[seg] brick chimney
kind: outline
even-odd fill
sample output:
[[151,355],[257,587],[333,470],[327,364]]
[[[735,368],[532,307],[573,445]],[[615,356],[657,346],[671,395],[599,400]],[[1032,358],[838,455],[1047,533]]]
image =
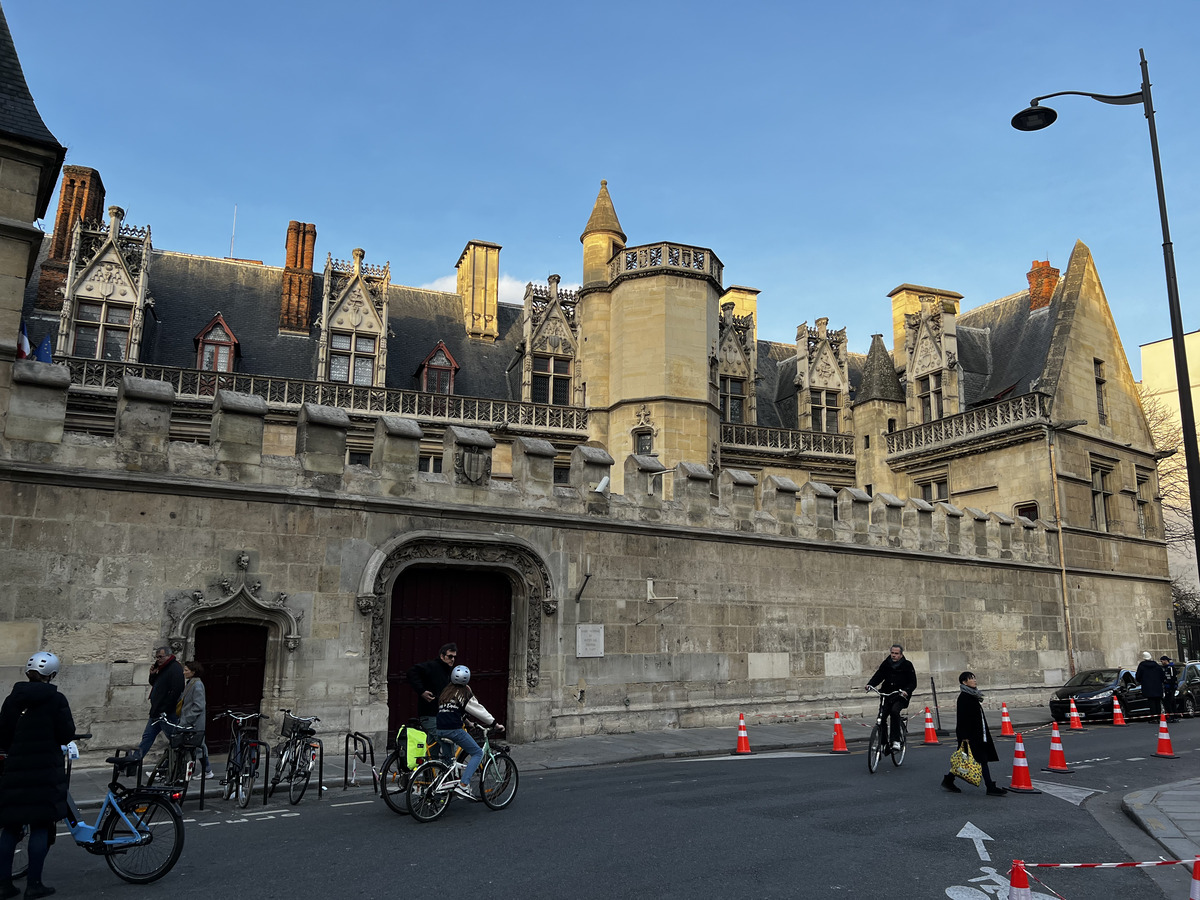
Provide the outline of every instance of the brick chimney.
[[313,278],[313,264],[316,235],[315,225],[292,220],[288,225],[279,330],[307,334],[311,325],[311,309]]
[[60,310],[63,302],[62,290],[66,280],[74,228],[79,219],[104,221],[105,190],[99,172],[91,168],[76,166],[63,166],[58,207],[47,259],[42,265],[36,303],[37,309]]
[[1031,269],[1027,274],[1029,286],[1029,307],[1030,311],[1049,307],[1053,294],[1058,282],[1060,271],[1056,268],[1051,267],[1048,261],[1040,261],[1034,260],[1031,265]]

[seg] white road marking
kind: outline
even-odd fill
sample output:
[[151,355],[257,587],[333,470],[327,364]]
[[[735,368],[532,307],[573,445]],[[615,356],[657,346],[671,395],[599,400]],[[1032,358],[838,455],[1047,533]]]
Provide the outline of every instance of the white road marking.
[[330,804],[332,808],[336,808],[359,805],[370,805],[377,801],[371,800],[365,800],[363,801],[357,801],[340,803]]
[[1037,780],[1031,783],[1045,793],[1050,794],[1078,806],[1089,797],[1095,794],[1106,793],[1101,789],[1091,789]]
[[831,754],[816,752],[792,751],[779,751],[766,753],[758,753],[750,755],[735,755],[712,757],[690,758],[663,760],[671,762],[700,762],[723,761],[747,759],[801,758],[836,758]]
[[993,838],[968,821],[955,837],[960,838],[965,838],[973,841],[980,860],[985,861],[991,861],[991,858],[983,842],[993,840]]

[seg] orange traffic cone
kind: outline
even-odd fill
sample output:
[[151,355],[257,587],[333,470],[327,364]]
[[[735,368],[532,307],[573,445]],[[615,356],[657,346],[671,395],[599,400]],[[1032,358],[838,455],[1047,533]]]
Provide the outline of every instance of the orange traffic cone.
[[835,711],[833,746],[831,753],[849,753],[846,743],[840,718],[840,712]]
[[927,705],[925,709],[925,731],[923,743],[927,745],[934,745],[939,744],[930,709]]
[[1000,736],[1005,737],[1014,737],[1014,731],[1010,716],[1007,708],[1006,703],[1002,703],[1001,727]]
[[1113,717],[1112,726],[1127,727],[1128,725],[1123,714],[1118,698],[1114,694],[1113,701]]
[[1022,860],[1014,860],[1010,882],[1009,900],[1031,900],[1032,896],[1027,873]]
[[1190,891],[1188,900],[1200,900],[1200,855],[1197,855],[1193,865],[1193,871]]
[[739,722],[736,748],[730,755],[747,755],[752,753],[749,743],[747,731],[743,713],[739,713]]
[[1043,769],[1043,771],[1066,773],[1071,773],[1075,771],[1067,766],[1065,755],[1057,722],[1053,722],[1052,727],[1050,754],[1048,766]]
[[1008,790],[1012,792],[1036,794],[1043,793],[1039,790],[1033,788],[1022,738],[1022,734],[1017,733],[1015,739],[1013,770],[1011,784]]
[[1084,730],[1081,719],[1075,704],[1073,696],[1070,700],[1069,727],[1070,730]]
[[1174,754],[1167,726],[1166,717],[1166,713],[1160,715],[1159,732],[1157,750],[1154,756],[1161,758],[1173,759],[1178,757]]

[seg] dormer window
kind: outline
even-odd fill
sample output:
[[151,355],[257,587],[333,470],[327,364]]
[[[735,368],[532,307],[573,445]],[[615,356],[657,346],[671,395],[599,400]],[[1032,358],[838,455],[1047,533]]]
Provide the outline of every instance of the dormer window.
[[128,354],[130,328],[133,312],[133,306],[109,301],[101,302],[85,302],[81,300],[76,306],[73,325],[72,356],[119,362],[126,361]]
[[222,316],[218,314],[195,339],[197,346],[197,368],[203,371],[233,372],[238,342]]
[[533,358],[533,372],[531,392],[532,403],[565,406],[570,405],[571,380],[570,375],[570,358],[558,356],[535,354]]
[[366,386],[373,385],[377,339],[373,336],[335,332],[330,335],[330,347],[328,381]]
[[419,389],[425,392],[446,395],[453,395],[455,374],[459,367],[451,355],[443,342],[439,341],[436,347],[425,359],[415,374],[418,379]]

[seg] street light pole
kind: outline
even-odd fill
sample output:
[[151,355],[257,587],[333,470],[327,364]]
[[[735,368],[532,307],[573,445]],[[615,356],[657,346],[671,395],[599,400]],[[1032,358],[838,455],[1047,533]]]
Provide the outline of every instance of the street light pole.
[[1039,106],[1040,101],[1054,96],[1075,95],[1089,97],[1100,102],[1116,105],[1142,104],[1148,124],[1163,239],[1163,251],[1182,431],[1193,532],[1193,548],[1200,564],[1200,457],[1181,313],[1173,247],[1171,242],[1147,62],[1143,50],[1140,50],[1142,81],[1141,91],[1123,95],[1109,95],[1075,91],[1064,91],[1033,98],[1029,108],[1012,117],[1012,127],[1022,131],[1034,131],[1047,127],[1055,121],[1057,113],[1051,108]]

